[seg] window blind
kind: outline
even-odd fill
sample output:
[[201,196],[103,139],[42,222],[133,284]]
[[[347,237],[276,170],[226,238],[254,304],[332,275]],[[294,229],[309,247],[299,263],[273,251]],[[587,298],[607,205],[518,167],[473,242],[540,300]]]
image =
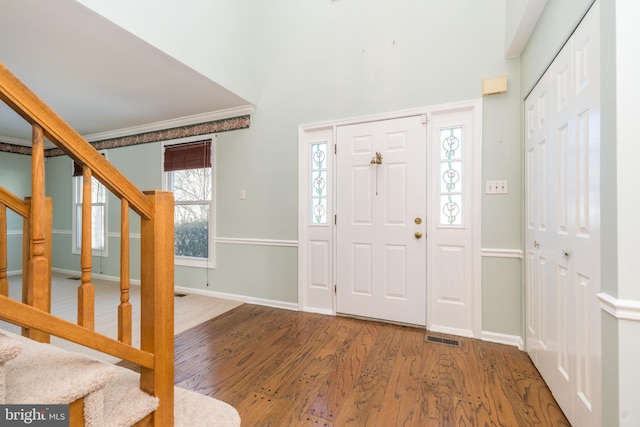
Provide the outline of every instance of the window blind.
[[176,145],[166,146],[164,153],[164,172],[188,169],[204,168],[211,167],[211,140],[194,142]]

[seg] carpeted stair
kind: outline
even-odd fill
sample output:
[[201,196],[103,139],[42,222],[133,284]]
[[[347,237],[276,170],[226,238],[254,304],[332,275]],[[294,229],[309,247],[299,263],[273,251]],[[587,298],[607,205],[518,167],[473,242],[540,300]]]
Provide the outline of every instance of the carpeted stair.
[[[84,421],[86,427],[128,427],[139,421],[158,407],[158,399],[139,390],[139,374],[125,368],[97,361],[81,354],[67,351],[48,344],[42,344],[0,329],[0,404],[68,404],[84,396]],[[240,419],[236,410],[226,403],[176,387],[174,408],[175,426],[195,427],[200,426],[240,426]]]

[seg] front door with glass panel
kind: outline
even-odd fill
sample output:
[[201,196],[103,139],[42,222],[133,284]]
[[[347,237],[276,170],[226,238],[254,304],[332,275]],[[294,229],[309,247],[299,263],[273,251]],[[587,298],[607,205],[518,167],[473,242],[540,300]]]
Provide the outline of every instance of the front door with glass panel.
[[426,116],[415,116],[403,118],[337,127],[337,184],[337,312],[396,322],[420,325],[426,325],[426,221]]

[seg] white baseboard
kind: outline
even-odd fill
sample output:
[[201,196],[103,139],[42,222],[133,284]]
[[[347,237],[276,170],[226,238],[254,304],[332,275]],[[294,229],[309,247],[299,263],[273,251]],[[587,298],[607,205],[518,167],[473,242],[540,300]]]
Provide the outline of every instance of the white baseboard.
[[258,298],[240,295],[214,291],[178,286],[174,286],[175,291],[179,292],[195,294],[220,298],[243,302],[245,303],[270,307],[295,311],[299,311],[299,307],[297,303]]
[[[174,286],[174,291],[181,293],[202,295],[237,301],[252,304],[276,308],[298,311],[299,307],[297,303],[265,299],[214,291],[203,289],[199,289],[181,286]],[[119,277],[117,277],[92,273],[92,277],[110,281],[119,282]],[[81,272],[72,270],[60,269],[51,269],[57,273],[66,274],[73,276],[80,276]],[[141,281],[137,280],[131,279],[129,284],[139,286]]]
[[[119,282],[121,278],[117,277],[103,274],[98,274],[94,272],[92,272],[90,277],[105,280],[115,282]],[[78,271],[56,268],[52,268],[52,272],[69,275],[69,276],[73,276],[80,277],[82,272]],[[130,284],[140,286],[140,281],[136,279],[130,279]]]
[[522,338],[523,337],[492,332],[483,331],[480,338],[484,341],[514,346],[523,351],[524,349],[524,342]]

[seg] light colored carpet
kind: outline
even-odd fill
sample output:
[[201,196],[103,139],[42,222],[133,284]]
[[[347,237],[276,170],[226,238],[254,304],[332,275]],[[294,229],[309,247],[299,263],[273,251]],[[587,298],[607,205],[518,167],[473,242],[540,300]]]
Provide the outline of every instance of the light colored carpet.
[[[119,366],[101,363],[81,354],[67,352],[55,346],[38,343],[9,332],[0,330],[0,377],[7,380],[0,385],[0,404],[68,404],[84,396],[84,420],[87,427],[129,427],[158,407],[158,399],[141,391],[139,387],[139,374]],[[240,417],[235,408],[219,400],[175,387],[174,427],[240,427]]]
[[[174,298],[174,334],[179,333],[224,313],[242,304],[241,302],[193,294],[188,294],[184,296]],[[119,283],[95,278],[92,282],[95,286],[95,331],[117,340],[117,308],[120,303],[120,296]],[[51,300],[52,314],[72,322],[77,323],[77,291],[80,281],[68,275],[54,272],[52,276],[52,293]],[[132,343],[134,347],[139,348],[140,342],[140,287],[132,284],[130,291],[130,300],[133,312],[132,319],[133,328]],[[65,349],[82,353],[103,361],[111,363],[118,363],[119,359],[52,336],[51,343]],[[21,276],[12,276],[8,279],[10,283],[9,296],[14,299],[21,300]],[[0,328],[20,335],[20,328],[14,325],[0,321]]]

